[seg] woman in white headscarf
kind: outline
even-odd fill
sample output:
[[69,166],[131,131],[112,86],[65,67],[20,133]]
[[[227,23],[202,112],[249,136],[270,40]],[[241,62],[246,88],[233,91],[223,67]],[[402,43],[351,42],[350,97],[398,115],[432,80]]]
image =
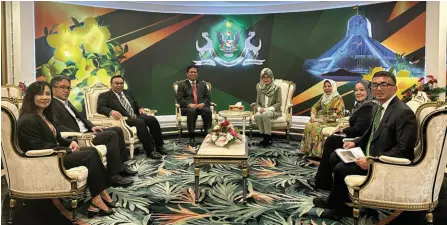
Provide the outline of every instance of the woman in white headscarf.
[[264,68],[260,74],[260,82],[256,86],[257,94],[257,98],[255,104],[256,113],[254,116],[254,118],[261,134],[263,136],[263,140],[259,144],[265,147],[272,145],[271,128],[271,120],[281,116],[281,108],[282,100],[281,91],[280,87],[274,84],[274,77],[272,71],[268,68]]
[[311,111],[311,118],[309,123],[305,127],[304,132],[303,139],[301,143],[301,152],[307,154],[311,156],[321,157],[322,153],[322,145],[324,141],[323,139],[322,130],[324,127],[322,120],[323,116],[327,114],[334,114],[335,112],[337,118],[343,117],[345,108],[343,100],[340,94],[338,93],[336,83],[335,81],[329,79],[325,79],[323,83],[323,94],[319,101],[314,104]]

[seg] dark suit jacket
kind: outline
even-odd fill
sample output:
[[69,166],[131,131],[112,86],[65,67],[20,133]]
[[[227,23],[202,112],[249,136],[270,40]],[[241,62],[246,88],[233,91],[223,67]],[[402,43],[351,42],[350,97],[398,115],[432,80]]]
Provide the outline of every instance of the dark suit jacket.
[[65,150],[69,153],[71,153],[71,149],[68,147],[72,141],[61,137],[60,133],[57,129],[57,126],[53,124],[56,128],[57,132],[57,137],[54,136],[51,130],[43,119],[36,113],[26,113],[19,117],[18,124],[18,134],[19,132],[18,140],[20,148],[24,151],[33,150],[50,149],[61,150]]
[[[58,130],[60,130],[60,132],[80,132],[80,129],[76,120],[69,112],[65,107],[64,104],[57,99],[53,99],[52,107],[54,120],[58,121],[57,122],[56,125]],[[74,113],[76,117],[82,121],[88,130],[88,131],[92,131],[91,128],[95,126],[94,125],[82,115],[76,109],[69,101],[68,104],[71,109]]]
[[[129,113],[126,110],[121,104],[118,98],[115,93],[111,90],[108,91],[100,94],[98,97],[97,109],[97,113],[102,114],[106,116],[109,116],[111,111],[114,110],[120,112],[120,114],[126,117],[130,117]],[[131,105],[136,115],[140,115],[139,110],[141,108],[138,103],[135,99],[130,91],[124,90],[123,93],[124,94]]]
[[[178,83],[178,87],[176,95],[176,99],[181,108],[188,108],[188,105],[194,103],[194,99],[193,95],[192,86],[188,79],[185,79],[187,80]],[[199,104],[204,103],[206,107],[207,106],[210,107],[210,94],[205,82],[204,81],[200,82],[196,81],[197,95],[198,102]]]
[[351,115],[349,119],[349,124],[350,126],[344,129],[343,128],[343,133],[345,133],[347,138],[354,138],[362,136],[367,130],[372,122],[373,112],[375,108],[377,104],[373,102],[370,102],[363,104],[360,108]]
[[[413,111],[404,103],[395,96],[387,108],[381,121],[373,137],[370,147],[370,156],[380,156],[382,155],[401,158],[406,158],[412,160],[414,159],[414,147],[417,137],[417,129],[418,127],[416,117]],[[356,146],[360,146],[365,152],[373,125],[373,119],[368,129],[361,138],[355,139]],[[372,115],[374,116],[378,106]]]

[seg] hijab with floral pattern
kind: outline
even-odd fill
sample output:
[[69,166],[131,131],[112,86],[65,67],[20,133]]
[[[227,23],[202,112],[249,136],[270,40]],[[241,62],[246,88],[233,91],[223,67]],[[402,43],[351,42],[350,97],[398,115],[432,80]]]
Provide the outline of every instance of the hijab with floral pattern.
[[371,102],[373,102],[377,104],[377,101],[375,100],[371,90],[371,82],[367,80],[360,80],[356,82],[356,86],[359,83],[363,85],[367,93],[367,94],[366,98],[362,101],[361,102],[355,101],[354,106],[351,111],[351,113],[353,113],[359,109],[360,107],[366,103]]
[[[274,78],[273,73],[270,68],[265,68],[261,71],[260,75],[260,79],[259,88],[261,92],[265,95],[269,97],[272,97],[275,93],[278,88],[279,88],[278,86],[274,84]],[[270,78],[270,83],[268,84],[264,84],[263,80],[263,76],[267,74]]]

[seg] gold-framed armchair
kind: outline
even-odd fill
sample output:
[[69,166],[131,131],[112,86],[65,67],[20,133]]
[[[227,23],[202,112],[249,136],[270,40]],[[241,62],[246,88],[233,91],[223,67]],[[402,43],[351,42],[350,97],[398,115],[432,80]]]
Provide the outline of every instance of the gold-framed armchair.
[[1,94],[2,100],[7,100],[17,105],[18,109],[20,109],[23,101],[23,97],[22,90],[20,87],[12,85],[2,85],[2,96]]
[[[181,137],[183,132],[184,131],[182,130],[187,128],[187,117],[182,115],[181,111],[180,104],[177,103],[177,100],[175,100],[176,120],[176,124],[178,131],[179,137],[179,142],[181,141]],[[212,121],[218,122],[218,118],[216,110],[217,105],[213,102],[209,103],[211,104],[210,108],[212,112]],[[196,124],[196,128],[201,129],[203,129],[203,121],[200,115],[197,119]],[[174,95],[174,99],[177,94],[178,85],[180,82],[184,82],[184,80],[182,80],[174,82],[173,87]],[[208,89],[209,93],[211,93],[212,87],[211,83],[207,82],[206,81],[206,85]]]
[[52,149],[40,150],[30,150],[25,153],[19,149],[17,140],[18,136],[17,129],[17,116],[15,112],[17,109],[14,104],[5,104],[2,102],[1,110],[2,130],[1,134],[2,146],[2,162],[5,169],[5,177],[9,187],[10,205],[10,217],[8,223],[12,225],[14,217],[14,210],[16,203],[16,199],[26,199],[71,198],[72,223],[76,224],[76,212],[78,197],[84,193],[87,183],[88,169],[83,166],[73,168],[66,170],[63,165],[64,158],[66,151],[56,151]]
[[422,146],[421,151],[421,156],[417,159],[411,161],[407,159],[382,156],[378,158],[367,158],[370,165],[367,176],[352,175],[345,178],[345,182],[348,186],[349,194],[353,204],[353,208],[354,224],[357,225],[359,217],[359,207],[379,208],[406,211],[428,211],[426,215],[426,219],[429,224],[433,224],[433,218],[432,211],[436,207],[447,161],[447,108],[439,108],[426,116],[422,121],[419,135]]
[[[133,159],[134,155],[134,149],[135,144],[139,142],[137,135],[137,131],[135,127],[128,126],[126,122],[127,117],[123,117],[118,120],[97,113],[97,105],[98,99],[98,95],[109,90],[107,86],[101,83],[96,83],[93,87],[87,88],[83,90],[84,96],[85,107],[87,119],[89,120],[96,126],[104,128],[107,128],[115,126],[122,128],[126,144],[130,145],[129,149],[130,151],[130,158]],[[144,108],[146,114],[154,116],[157,111]]]
[[[294,82],[281,79],[275,79],[274,84],[280,86],[281,90],[282,102],[281,109],[282,113],[281,117],[275,118],[277,119],[272,120],[272,129],[284,129],[286,134],[287,142],[289,141],[289,136],[290,130],[292,123],[292,112],[293,102],[292,104],[293,95],[296,89],[296,85]],[[255,104],[257,103],[253,103],[250,105],[251,109],[251,114],[249,122],[250,138],[252,137],[252,131],[253,127],[257,123],[253,123],[254,119],[254,114],[256,113]]]

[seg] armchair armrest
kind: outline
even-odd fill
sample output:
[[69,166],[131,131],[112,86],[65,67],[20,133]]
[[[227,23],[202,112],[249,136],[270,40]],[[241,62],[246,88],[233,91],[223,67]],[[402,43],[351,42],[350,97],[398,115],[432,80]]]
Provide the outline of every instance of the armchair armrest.
[[80,139],[91,140],[95,138],[95,135],[93,133],[89,133],[73,132],[61,132],[61,136],[65,138],[70,137],[75,137]]
[[411,162],[410,160],[405,158],[401,158],[386,156],[380,156],[379,159],[382,162],[393,164],[402,165],[407,165],[411,164]]
[[152,110],[148,108],[143,108],[145,112],[145,114],[155,116],[155,113],[159,112],[156,110]]
[[26,152],[25,155],[31,157],[35,157],[48,156],[53,154],[54,152],[54,150],[52,149],[43,149],[41,150],[31,150]]
[[64,150],[45,149],[40,149],[42,150],[30,150],[25,153],[26,156],[31,157],[41,157],[48,156],[59,155],[60,157],[64,157],[62,156],[66,155],[66,151]]
[[255,110],[256,103],[254,102],[255,103],[251,103],[250,105],[251,111],[251,115],[253,116],[256,112],[256,108]]

